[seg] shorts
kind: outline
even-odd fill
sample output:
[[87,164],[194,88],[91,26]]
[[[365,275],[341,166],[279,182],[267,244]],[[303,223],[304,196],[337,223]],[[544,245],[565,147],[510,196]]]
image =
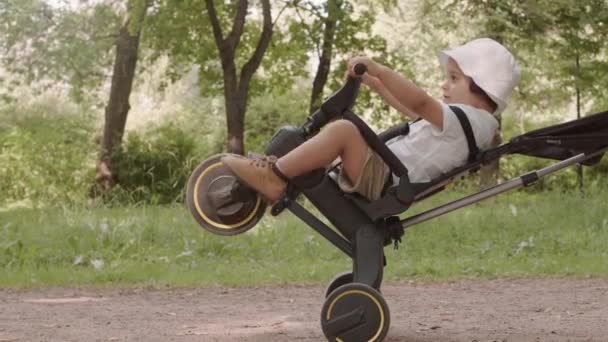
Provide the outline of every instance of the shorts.
[[358,179],[354,183],[349,180],[343,170],[341,170],[338,179],[338,186],[345,192],[351,193],[356,192],[360,194],[371,201],[378,199],[381,195],[390,174],[390,170],[388,166],[377,153],[368,147],[367,155],[363,167],[362,171]]

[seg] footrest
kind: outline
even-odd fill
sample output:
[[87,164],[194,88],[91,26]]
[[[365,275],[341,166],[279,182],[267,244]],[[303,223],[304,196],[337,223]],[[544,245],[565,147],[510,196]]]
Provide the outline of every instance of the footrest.
[[332,336],[337,336],[341,335],[346,332],[357,328],[361,326],[365,323],[365,310],[361,307],[359,307],[354,310],[345,314],[335,317],[329,321],[325,323],[324,331]]

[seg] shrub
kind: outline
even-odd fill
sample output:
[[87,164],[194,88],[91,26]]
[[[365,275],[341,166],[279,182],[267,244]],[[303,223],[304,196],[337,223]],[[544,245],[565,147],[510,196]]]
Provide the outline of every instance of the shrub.
[[141,132],[131,132],[123,142],[120,149],[114,156],[117,169],[117,187],[107,196],[106,201],[122,203],[129,202],[155,204],[163,204],[182,201],[184,197],[186,183],[190,174],[201,157],[197,153],[196,140],[190,135],[184,134],[183,130],[170,122]]
[[0,112],[0,148],[0,206],[12,205],[38,207],[53,204],[82,203],[86,197],[86,188],[93,180],[93,173],[90,167],[97,147],[90,135],[94,128],[94,119],[91,115],[66,106],[59,106],[51,101],[41,101],[24,107],[12,106],[3,108]]
[[[94,183],[95,170],[94,166],[98,151],[97,142],[92,137],[96,129],[94,116],[60,101],[42,98],[24,105],[12,105],[0,107],[0,208],[20,206],[29,207],[57,206],[87,203],[91,187]],[[224,145],[225,127],[222,115],[216,115],[220,110],[210,110],[206,102],[172,115],[170,120],[143,130],[128,132],[115,158],[118,169],[117,180],[119,185],[103,198],[106,204],[168,203],[182,200],[187,179],[196,165],[208,156],[220,152]]]
[[309,92],[306,90],[300,90],[294,89],[280,95],[266,94],[250,100],[246,117],[245,143],[247,151],[263,153],[271,138],[276,131],[281,127],[288,124],[298,126],[304,123],[304,121],[308,114],[308,106]]

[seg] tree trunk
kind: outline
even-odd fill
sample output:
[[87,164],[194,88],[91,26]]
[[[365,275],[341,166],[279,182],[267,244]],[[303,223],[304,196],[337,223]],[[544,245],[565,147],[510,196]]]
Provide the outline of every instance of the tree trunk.
[[324,32],[321,52],[319,58],[319,63],[313,83],[309,112],[311,113],[318,109],[321,105],[324,86],[326,84],[330,70],[331,63],[338,15],[342,5],[342,0],[329,0],[327,5],[328,7],[328,14],[324,24]]
[[224,76],[224,94],[226,110],[227,128],[227,143],[228,151],[232,153],[245,154],[244,141],[244,124],[249,87],[251,79],[259,66],[272,37],[273,27],[270,4],[269,0],[262,0],[263,26],[262,32],[255,50],[249,60],[244,64],[238,78],[236,71],[236,50],[243,33],[248,5],[248,0],[239,0],[236,4],[235,15],[230,33],[224,38],[219,18],[212,0],[205,0],[206,6],[213,31],[215,43],[218,49]]
[[243,155],[245,151],[243,135],[244,133],[244,120],[245,114],[247,93],[241,95],[238,90],[236,76],[236,72],[224,69],[224,92],[227,127],[227,146],[229,152]]
[[120,146],[124,133],[128,113],[130,109],[129,99],[132,88],[138,53],[140,30],[133,35],[129,30],[130,18],[127,18],[121,27],[116,42],[116,54],[113,71],[109,101],[105,109],[105,121],[103,135],[100,145],[100,151],[96,166],[96,172],[95,185],[92,190],[93,198],[109,190],[116,184],[116,177],[117,171],[113,162],[113,155]]

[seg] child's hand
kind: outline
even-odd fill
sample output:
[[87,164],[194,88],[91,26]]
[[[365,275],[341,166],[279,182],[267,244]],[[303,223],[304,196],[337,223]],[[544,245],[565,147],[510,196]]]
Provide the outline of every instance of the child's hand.
[[375,67],[376,63],[370,58],[365,56],[356,56],[358,57],[351,58],[348,63],[347,72],[348,70],[348,75],[352,77],[359,77],[359,75],[355,74],[354,69],[355,65],[360,64],[364,64],[367,68],[367,69],[369,73],[371,69]]
[[377,91],[381,88],[382,84],[381,80],[379,78],[369,75],[371,74],[366,73],[362,75],[362,83],[374,90]]

